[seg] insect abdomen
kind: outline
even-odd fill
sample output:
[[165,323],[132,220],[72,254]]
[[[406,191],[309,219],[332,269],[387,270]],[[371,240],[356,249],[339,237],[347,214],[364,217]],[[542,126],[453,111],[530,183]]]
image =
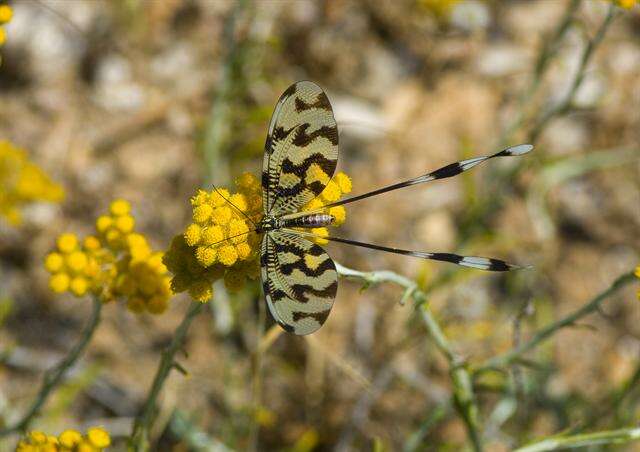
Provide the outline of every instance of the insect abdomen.
[[293,227],[310,228],[314,228],[328,226],[332,224],[334,220],[334,216],[327,214],[311,214],[295,218],[284,220],[282,227]]

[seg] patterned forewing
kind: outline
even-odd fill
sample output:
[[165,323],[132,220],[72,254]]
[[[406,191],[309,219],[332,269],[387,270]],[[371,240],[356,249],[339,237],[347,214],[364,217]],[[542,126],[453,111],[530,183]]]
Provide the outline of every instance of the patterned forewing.
[[331,310],[337,291],[337,273],[333,261],[321,247],[297,235],[281,231],[272,231],[264,234],[262,242],[261,267],[263,288],[269,309],[273,317],[286,331],[301,335],[313,333],[323,325]]
[[338,132],[331,105],[324,91],[315,83],[308,81],[301,81],[292,85],[283,93],[275,107],[270,124],[265,146],[262,180],[263,190],[263,206],[265,214],[278,215],[295,212],[322,192],[334,173],[338,157]]

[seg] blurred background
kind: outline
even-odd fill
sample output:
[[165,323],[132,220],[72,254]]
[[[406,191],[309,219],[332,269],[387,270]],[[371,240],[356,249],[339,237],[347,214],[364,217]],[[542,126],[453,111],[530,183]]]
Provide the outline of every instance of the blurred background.
[[[605,0],[530,1],[454,0],[352,1],[94,0],[9,1],[13,11],[0,52],[0,139],[12,142],[66,191],[64,202],[25,205],[19,226],[0,219],[0,426],[19,416],[31,401],[44,371],[60,360],[76,341],[91,309],[88,301],[50,292],[42,262],[61,232],[91,233],[94,221],[116,197],[131,201],[139,230],[148,235],[155,249],[165,249],[190,221],[190,196],[211,182],[228,187],[243,170],[259,175],[268,121],[279,95],[295,80],[312,79],[327,91],[339,123],[341,145],[338,169],[351,175],[355,194],[427,172],[454,161],[494,152],[506,145],[531,142],[537,149],[525,157],[492,161],[457,178],[409,188],[349,205],[346,222],[335,235],[404,248],[490,256],[535,267],[531,270],[498,275],[333,244],[326,248],[335,261],[362,271],[390,269],[417,281],[457,354],[474,366],[509,350],[536,330],[585,304],[638,264],[640,251],[640,7],[615,9]],[[401,307],[402,288],[385,284],[361,290],[360,283],[341,279],[337,300],[325,327],[307,339],[283,334],[256,356],[260,295],[258,284],[234,295],[216,287],[216,298],[194,322],[179,360],[189,376],[174,372],[163,389],[152,435],[155,450],[459,450],[468,444],[465,427],[454,407],[449,369],[410,302]],[[473,379],[487,450],[502,451],[557,432],[613,429],[638,423],[640,393],[640,312],[633,283],[612,297],[596,313],[561,331],[527,355],[528,362]],[[187,308],[188,297],[180,294],[162,316],[138,316],[115,304],[105,306],[102,322],[87,352],[46,406],[34,426],[52,433],[99,424],[109,430],[119,451],[151,384],[160,356]],[[17,438],[0,438],[0,450],[10,450]]]

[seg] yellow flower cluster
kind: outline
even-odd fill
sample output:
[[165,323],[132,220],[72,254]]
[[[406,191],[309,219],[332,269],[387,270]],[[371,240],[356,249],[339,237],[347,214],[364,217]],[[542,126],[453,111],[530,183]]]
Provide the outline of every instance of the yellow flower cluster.
[[[636,268],[634,273],[637,278],[640,278],[640,265],[637,267]],[[640,299],[640,288],[637,292],[637,297],[639,301]]]
[[147,312],[158,314],[166,310],[171,293],[169,276],[166,268],[162,262],[162,252],[153,252],[144,235],[134,232],[135,221],[130,212],[131,205],[122,199],[111,202],[109,215],[101,215],[96,222],[96,235],[87,236],[81,243],[75,234],[65,233],[58,238],[56,251],[49,253],[45,259],[45,268],[51,275],[49,282],[50,288],[57,293],[68,291],[79,297],[92,292],[106,302],[119,298],[125,298],[129,310],[136,313]]
[[[64,196],[64,192],[61,186],[53,182],[45,172],[29,160],[25,151],[14,146],[9,141],[0,141],[0,214],[11,224],[16,225],[20,223],[22,219],[20,209],[27,204],[40,201],[51,202],[60,202]],[[2,6],[0,6],[0,19],[2,16]],[[2,36],[1,27],[0,28],[0,41]]]
[[[251,173],[244,173],[235,181],[237,192],[232,194],[226,189],[213,190],[209,192],[200,189],[191,200],[193,211],[193,221],[185,230],[184,234],[174,237],[169,250],[165,253],[163,261],[173,276],[171,287],[175,293],[187,291],[193,299],[202,302],[209,301],[213,295],[212,284],[217,280],[223,279],[228,290],[233,291],[241,290],[247,279],[256,279],[259,275],[259,255],[260,237],[252,231],[254,226],[245,215],[257,224],[262,219],[262,191],[260,182]],[[304,206],[303,210],[312,211],[321,209],[324,205],[337,200],[344,194],[351,192],[351,181],[345,173],[338,173],[327,185],[321,195]],[[336,226],[345,222],[346,213],[342,205],[328,210],[336,219]],[[318,235],[325,236],[329,233],[326,228],[318,228],[310,231]],[[325,173],[319,177],[329,179]],[[320,238],[317,242],[327,242]]]
[[16,452],[99,452],[104,450],[111,445],[111,439],[109,433],[101,427],[93,427],[88,429],[85,435],[76,430],[70,429],[63,432],[58,436],[48,435],[40,431],[31,431],[19,442],[16,448]]
[[187,291],[193,299],[202,302],[209,301],[213,295],[212,283],[222,278],[228,290],[237,291],[244,286],[246,278],[255,279],[259,274],[256,256],[259,245],[259,239],[256,234],[250,232],[254,227],[245,215],[258,224],[262,216],[261,184],[251,173],[244,173],[235,182],[238,191],[232,194],[225,188],[208,192],[200,190],[191,198],[193,222],[185,230],[184,234],[174,237],[169,250],[165,253],[164,262],[167,267],[174,275],[171,284],[172,290],[176,293]]
[[[12,18],[13,12],[10,6],[5,4],[0,4],[0,47],[5,43],[6,39],[6,33],[4,29],[3,25],[9,22]],[[2,61],[0,56],[0,66]]]

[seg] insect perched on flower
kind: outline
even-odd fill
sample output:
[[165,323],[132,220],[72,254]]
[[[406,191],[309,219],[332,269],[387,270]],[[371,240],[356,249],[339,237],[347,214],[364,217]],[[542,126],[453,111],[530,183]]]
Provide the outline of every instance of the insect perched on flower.
[[[265,147],[262,178],[262,212],[252,203],[249,209],[244,197],[216,188],[210,193],[200,192],[194,199],[194,223],[186,229],[184,240],[176,238],[164,261],[175,275],[172,283],[175,290],[189,290],[196,299],[211,297],[210,282],[220,277],[226,264],[221,255],[230,253],[235,244],[247,240],[255,243],[260,234],[260,263],[262,284],[268,307],[273,317],[286,331],[301,335],[312,333],[323,325],[332,307],[337,291],[337,274],[335,264],[326,252],[318,245],[332,241],[399,254],[453,263],[463,266],[493,271],[507,271],[518,267],[497,259],[442,253],[410,251],[329,236],[326,227],[341,224],[346,219],[343,205],[386,192],[421,183],[455,176],[491,158],[523,155],[532,150],[533,146],[525,144],[507,148],[492,155],[460,161],[415,178],[342,200],[340,196],[351,191],[351,180],[341,172],[334,176],[338,157],[338,129],[328,97],[318,85],[307,80],[290,85],[277,102],[269,127]],[[222,231],[218,227],[239,220],[240,226]],[[188,258],[189,246],[195,247],[195,261],[202,266],[193,265],[194,257]],[[185,268],[195,270],[185,278]],[[212,204],[206,196],[216,198]],[[216,260],[223,264],[215,267]]]

